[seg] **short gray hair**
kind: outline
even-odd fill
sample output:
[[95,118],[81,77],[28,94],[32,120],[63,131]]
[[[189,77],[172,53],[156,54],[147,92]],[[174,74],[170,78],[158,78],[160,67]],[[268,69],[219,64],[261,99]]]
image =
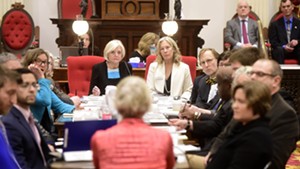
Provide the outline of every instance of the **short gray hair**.
[[3,52],[1,53],[0,54],[0,65],[1,65],[11,60],[18,60],[18,59],[14,54],[7,52]]
[[125,118],[141,118],[149,109],[151,105],[152,101],[149,88],[148,87],[144,79],[141,78],[136,76],[129,76],[120,81],[121,82],[117,85],[117,89],[115,99],[115,104],[116,108],[121,115]]

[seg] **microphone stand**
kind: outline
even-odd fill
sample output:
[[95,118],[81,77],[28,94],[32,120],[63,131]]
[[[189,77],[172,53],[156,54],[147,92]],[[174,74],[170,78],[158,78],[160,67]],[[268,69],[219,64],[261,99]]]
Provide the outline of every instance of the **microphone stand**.
[[78,48],[78,52],[79,56],[82,56],[83,54],[83,44],[84,46],[83,38],[79,37],[79,39],[80,39],[78,44],[79,44]]

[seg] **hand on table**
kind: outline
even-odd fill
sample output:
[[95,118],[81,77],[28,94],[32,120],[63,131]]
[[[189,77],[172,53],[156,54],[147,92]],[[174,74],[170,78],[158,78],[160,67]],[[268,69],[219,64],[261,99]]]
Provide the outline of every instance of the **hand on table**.
[[101,93],[100,89],[96,86],[94,86],[92,90],[92,95],[97,96],[99,96]]
[[181,130],[186,128],[187,126],[187,124],[188,120],[186,119],[170,119],[168,124],[172,126],[175,126],[176,128],[176,130]]

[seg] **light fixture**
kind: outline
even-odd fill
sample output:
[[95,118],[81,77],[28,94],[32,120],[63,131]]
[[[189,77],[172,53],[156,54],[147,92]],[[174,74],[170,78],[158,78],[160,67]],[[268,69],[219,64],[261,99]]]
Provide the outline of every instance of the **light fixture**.
[[73,22],[72,27],[73,31],[79,36],[80,36],[88,32],[89,26],[88,22],[85,20],[83,20],[83,16],[81,15],[76,15],[76,20]]
[[167,15],[169,14],[164,14],[166,15],[165,19],[167,20],[163,22],[162,25],[162,30],[164,33],[165,34],[169,36],[173,36],[178,30],[178,26],[177,22],[172,19],[170,19],[172,18]]
[[78,53],[81,57],[83,54],[83,47],[84,45],[83,38],[79,37],[87,33],[89,29],[89,25],[87,21],[85,20],[83,20],[83,16],[81,15],[76,15],[76,20],[73,22],[72,27],[73,31],[77,34],[79,38],[78,49]]

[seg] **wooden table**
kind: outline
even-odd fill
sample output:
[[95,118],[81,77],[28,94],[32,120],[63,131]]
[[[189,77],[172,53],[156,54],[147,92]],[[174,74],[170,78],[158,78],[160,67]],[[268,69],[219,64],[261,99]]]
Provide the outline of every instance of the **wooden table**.
[[[54,73],[53,80],[54,80],[58,83],[60,87],[65,93],[69,93],[68,83],[68,79],[67,72],[68,71],[67,67],[55,67],[54,69]],[[133,68],[132,71],[133,71],[133,75],[138,76],[142,78],[144,78],[145,74],[145,68]]]

